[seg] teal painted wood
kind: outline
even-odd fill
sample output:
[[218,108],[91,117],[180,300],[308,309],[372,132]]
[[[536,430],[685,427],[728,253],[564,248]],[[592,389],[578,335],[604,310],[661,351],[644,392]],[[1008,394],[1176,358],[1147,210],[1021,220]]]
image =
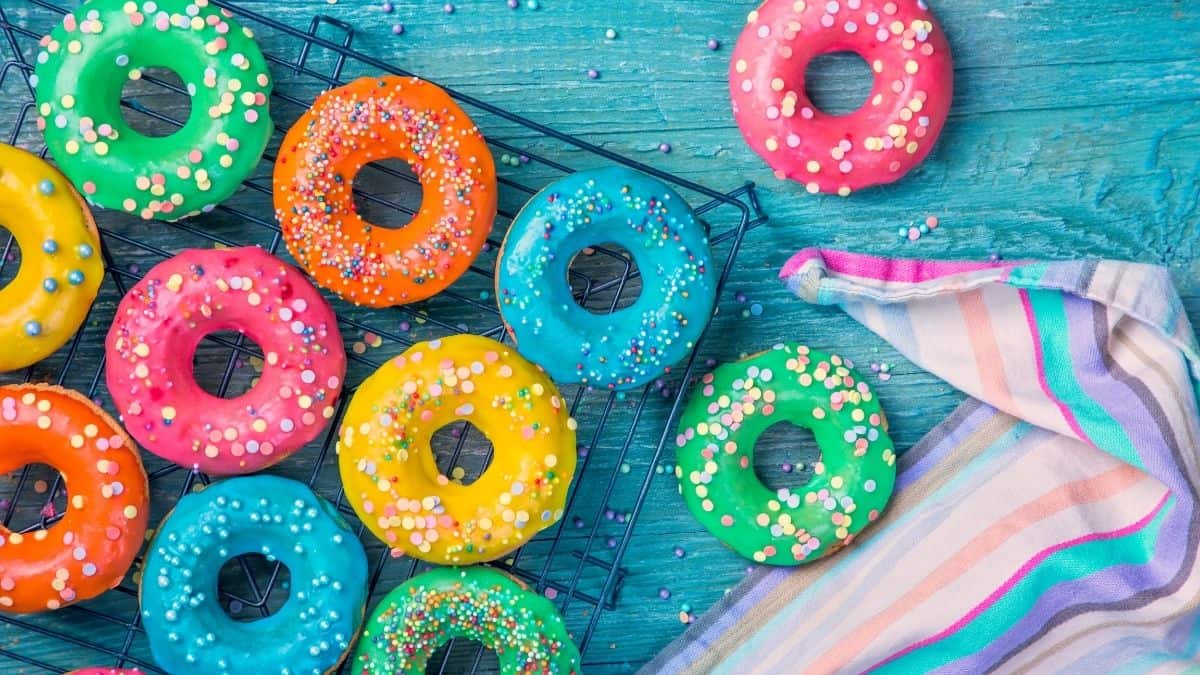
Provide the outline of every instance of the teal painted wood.
[[[786,295],[774,274],[790,252],[814,244],[891,255],[934,257],[1116,257],[1166,265],[1172,270],[1193,320],[1200,318],[1200,58],[1200,4],[1190,0],[1152,0],[1143,3],[955,0],[932,3],[955,48],[956,93],[952,117],[936,149],[923,166],[897,185],[858,193],[848,199],[809,195],[796,185],[778,182],[743,143],[727,109],[725,61],[752,2],[540,0],[541,9],[509,9],[503,0],[462,0],[448,16],[434,0],[398,3],[393,15],[358,0],[293,0],[287,3],[246,3],[302,25],[318,11],[355,25],[355,45],[385,60],[611,149],[716,188],[732,188],[747,180],[758,181],[771,223],[749,236],[731,283],[749,302],[724,301],[706,355],[723,361],[788,338],[839,351],[864,365],[877,361],[895,364],[890,381],[874,379],[900,448],[911,445],[956,405],[960,394],[907,363],[879,340],[836,310],[807,307]],[[686,513],[670,476],[657,474],[626,559],[629,571],[615,610],[604,615],[588,656],[604,673],[634,670],[683,629],[678,616],[682,603],[701,613],[744,574],[747,563],[721,547]],[[42,651],[50,663],[69,665],[77,655],[68,645],[0,628],[0,644]],[[809,441],[778,433],[764,445],[760,467],[813,457]],[[817,100],[847,106],[866,89],[826,71],[813,79]],[[895,230],[930,215],[940,218],[941,228],[916,242],[900,240]],[[500,120],[489,120],[484,132],[498,140],[527,141],[528,134]],[[633,497],[640,481],[629,478],[609,505],[618,510]],[[633,449],[630,477],[641,476],[651,448]],[[802,480],[768,467],[768,481],[780,484]],[[582,168],[588,159],[574,152],[552,157]],[[742,317],[751,302],[763,305],[762,316]],[[99,624],[80,628],[100,636],[111,629]],[[724,43],[715,53],[705,46],[711,37]],[[671,590],[669,601],[658,598],[661,587]],[[618,32],[616,40],[604,39],[608,27]],[[403,22],[402,37],[390,29]]]

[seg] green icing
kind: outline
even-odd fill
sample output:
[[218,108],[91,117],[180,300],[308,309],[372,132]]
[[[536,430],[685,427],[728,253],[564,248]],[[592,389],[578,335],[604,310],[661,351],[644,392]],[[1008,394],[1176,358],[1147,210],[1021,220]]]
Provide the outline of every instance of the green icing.
[[350,672],[373,675],[389,675],[395,673],[423,674],[429,658],[439,646],[453,637],[476,640],[497,654],[503,674],[532,672],[568,675],[580,672],[580,656],[553,604],[508,575],[493,568],[478,566],[459,568],[438,568],[419,575],[398,586],[385,596],[366,625],[349,668]]
[[[91,0],[67,15],[42,41],[34,76],[39,124],[53,159],[90,202],[104,208],[120,209],[148,219],[175,220],[209,209],[230,196],[258,163],[273,129],[269,113],[271,82],[265,60],[250,31],[236,23],[228,12],[201,0]],[[141,78],[143,69],[165,67],[180,75],[191,98],[191,111],[182,129],[161,139],[144,135],[131,128],[121,114],[120,97],[126,80]]]
[[[737,362],[722,365],[702,379],[687,404],[677,438],[676,478],[689,509],[714,536],[747,558],[774,565],[795,565],[814,561],[843,547],[884,509],[894,486],[896,457],[878,401],[848,360],[789,342]],[[822,454],[808,483],[797,489],[772,490],[761,483],[754,470],[754,444],[768,427],[785,420],[812,430]]]

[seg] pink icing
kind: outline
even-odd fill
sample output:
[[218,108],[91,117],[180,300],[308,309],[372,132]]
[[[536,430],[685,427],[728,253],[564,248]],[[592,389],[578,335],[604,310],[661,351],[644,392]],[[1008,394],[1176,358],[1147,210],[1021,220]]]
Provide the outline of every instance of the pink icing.
[[[250,473],[277,463],[316,437],[333,416],[347,361],[333,311],[302,273],[256,247],[215,250],[190,249],[155,266],[122,300],[107,339],[106,382],[129,434],[150,451],[180,465],[219,475]],[[191,359],[203,336],[224,329],[240,330],[262,347],[264,359],[262,375],[252,390],[232,400],[209,395],[195,382]]]
[[[847,194],[859,188],[895,181],[921,162],[930,151],[945,122],[952,98],[952,60],[944,33],[922,0],[766,0],[749,18],[732,55],[729,80],[734,116],[749,145],[774,169],[777,176],[804,183],[810,192]],[[873,69],[875,83],[863,107],[845,116],[833,116],[818,110],[808,98],[805,87],[805,69],[814,56],[841,51],[857,52]]]

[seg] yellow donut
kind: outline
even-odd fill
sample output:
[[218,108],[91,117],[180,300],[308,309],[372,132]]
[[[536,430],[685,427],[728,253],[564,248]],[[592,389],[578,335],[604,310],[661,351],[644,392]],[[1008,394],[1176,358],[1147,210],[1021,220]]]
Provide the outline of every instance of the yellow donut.
[[[445,339],[419,343],[382,366],[357,389],[344,418],[338,442],[339,466],[347,498],[366,526],[398,554],[402,553],[437,564],[466,565],[500,558],[561,518],[575,467],[576,426],[554,384],[542,371],[505,344],[474,335],[457,335]],[[468,420],[488,437],[495,448],[492,461],[479,480],[467,486],[452,481],[439,471],[429,442],[436,430],[460,418]]]
[[0,144],[0,221],[12,234],[21,250],[21,264],[16,276],[0,293],[0,372],[23,368],[52,354],[72,336],[83,322],[100,287],[103,273],[99,236],[89,210],[64,176],[39,157],[9,145]]

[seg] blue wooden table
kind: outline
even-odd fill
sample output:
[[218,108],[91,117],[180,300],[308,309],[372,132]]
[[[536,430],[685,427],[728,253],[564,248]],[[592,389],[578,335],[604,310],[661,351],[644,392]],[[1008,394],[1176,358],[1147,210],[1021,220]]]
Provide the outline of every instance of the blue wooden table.
[[[787,255],[805,246],[826,246],[894,256],[1065,258],[1096,256],[1131,259],[1170,267],[1193,320],[1200,318],[1200,2],[1181,0],[1058,2],[1047,0],[949,0],[932,4],[955,49],[955,103],[943,136],[928,161],[898,184],[841,198],[809,195],[799,185],[779,182],[743,142],[728,110],[725,75],[730,49],[753,2],[718,0],[603,2],[596,0],[522,0],[514,10],[503,0],[460,0],[449,13],[440,1],[396,2],[391,13],[361,0],[294,0],[244,5],[302,25],[321,12],[353,25],[357,49],[616,152],[721,190],[756,181],[771,223],[749,233],[730,283],[737,294],[724,301],[706,356],[728,360],[783,340],[799,340],[840,351],[863,367],[885,363],[890,373],[870,378],[879,391],[899,448],[909,447],[956,405],[961,394],[907,363],[885,344],[837,310],[809,307],[790,297],[775,278]],[[700,614],[745,574],[746,562],[717,544],[685,511],[668,471],[655,476],[624,561],[628,569],[613,612],[602,621],[586,655],[599,672],[634,670],[684,629],[680,611]],[[866,68],[852,59],[834,59],[811,71],[813,95],[826,108],[849,109],[869,90]],[[812,460],[816,451],[807,437],[779,432],[762,445],[758,466],[768,483],[781,486],[802,479],[779,468]],[[897,230],[936,215],[941,227],[915,242],[897,236]],[[46,641],[50,662],[70,662],[71,645]],[[610,503],[617,512],[638,486],[620,484]],[[484,129],[496,139],[520,143],[523,131]],[[0,646],[33,638],[0,627]],[[634,450],[627,461],[646,463]],[[580,159],[564,151],[566,164]]]

